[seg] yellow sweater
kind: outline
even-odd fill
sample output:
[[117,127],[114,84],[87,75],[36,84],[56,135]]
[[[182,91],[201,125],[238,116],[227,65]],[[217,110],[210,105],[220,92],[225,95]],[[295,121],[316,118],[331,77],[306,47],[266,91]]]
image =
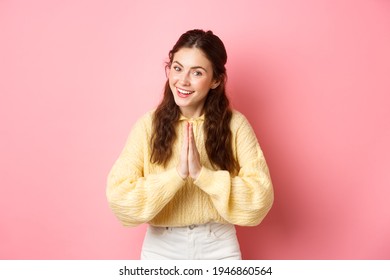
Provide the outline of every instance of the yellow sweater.
[[[210,222],[227,223],[245,226],[254,226],[260,223],[269,211],[273,203],[273,189],[268,168],[264,157],[252,128],[245,117],[237,111],[233,111],[231,125],[233,144],[233,152],[237,159],[240,167],[237,177],[232,175],[226,170],[215,170],[208,159],[204,143],[203,125],[204,116],[189,120],[182,116],[177,129],[177,137],[173,149],[173,155],[166,168],[150,162],[151,149],[150,145],[153,110],[137,121],[130,134],[123,150],[109,173],[106,192],[109,204],[118,219],[126,226],[135,226],[146,223],[156,226],[184,226],[194,224],[202,224]],[[182,142],[183,126],[188,120],[193,123],[194,135],[203,167],[197,179],[188,178],[183,180],[176,171]]]

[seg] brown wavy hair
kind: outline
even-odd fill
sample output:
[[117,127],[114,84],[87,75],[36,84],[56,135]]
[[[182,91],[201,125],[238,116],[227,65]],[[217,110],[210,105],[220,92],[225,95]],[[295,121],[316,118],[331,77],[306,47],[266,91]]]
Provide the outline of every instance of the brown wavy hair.
[[[227,78],[225,65],[227,61],[227,54],[223,43],[218,36],[214,35],[212,31],[205,31],[197,29],[188,31],[181,36],[169,53],[169,61],[165,67],[170,68],[175,53],[182,48],[198,48],[203,52],[211,63],[213,68],[213,77],[221,83],[214,89],[210,89],[205,101],[204,107],[205,119],[204,123],[205,145],[208,157],[213,166],[233,173],[238,171],[238,163],[233,154],[232,145],[232,134],[230,128],[230,122],[232,117],[232,113],[226,93],[225,89]],[[165,166],[172,155],[172,146],[177,137],[175,129],[180,116],[180,110],[174,101],[174,97],[169,85],[169,80],[167,80],[165,85],[163,99],[155,111],[153,119],[152,138],[152,145],[151,162]]]

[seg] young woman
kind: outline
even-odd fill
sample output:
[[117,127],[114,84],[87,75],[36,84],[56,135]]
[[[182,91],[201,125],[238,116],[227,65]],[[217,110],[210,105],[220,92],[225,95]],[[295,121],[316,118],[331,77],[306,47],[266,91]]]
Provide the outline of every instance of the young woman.
[[273,189],[267,165],[253,130],[245,117],[240,113],[230,109],[225,90],[227,76],[225,66],[227,55],[223,42],[210,31],[190,30],[182,35],[169,53],[169,61],[166,68],[168,78],[165,87],[163,99],[157,108],[141,117],[134,126],[122,152],[112,168],[108,177],[107,195],[110,206],[117,217],[125,226],[135,226],[145,223],[149,224],[142,248],[141,259],[242,259],[234,225],[247,226],[254,226],[259,224],[271,208],[273,201]]

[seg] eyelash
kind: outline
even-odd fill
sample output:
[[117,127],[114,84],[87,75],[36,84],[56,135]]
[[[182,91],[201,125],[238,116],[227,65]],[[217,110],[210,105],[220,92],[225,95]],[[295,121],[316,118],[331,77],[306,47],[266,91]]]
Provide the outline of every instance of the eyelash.
[[[193,74],[196,76],[202,76],[202,72],[198,71],[193,71]],[[181,71],[181,68],[177,66],[173,66],[172,68],[177,72]]]
[[203,74],[199,71],[194,71],[195,76],[200,76]]

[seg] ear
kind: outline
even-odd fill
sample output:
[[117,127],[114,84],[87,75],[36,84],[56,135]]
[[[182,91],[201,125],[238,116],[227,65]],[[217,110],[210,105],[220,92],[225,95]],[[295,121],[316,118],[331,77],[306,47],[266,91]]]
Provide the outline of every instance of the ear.
[[170,68],[168,65],[165,67],[165,71],[166,77],[168,77],[170,73]]
[[214,80],[214,81],[211,86],[211,89],[215,89],[216,88],[220,85],[220,81],[218,80]]

